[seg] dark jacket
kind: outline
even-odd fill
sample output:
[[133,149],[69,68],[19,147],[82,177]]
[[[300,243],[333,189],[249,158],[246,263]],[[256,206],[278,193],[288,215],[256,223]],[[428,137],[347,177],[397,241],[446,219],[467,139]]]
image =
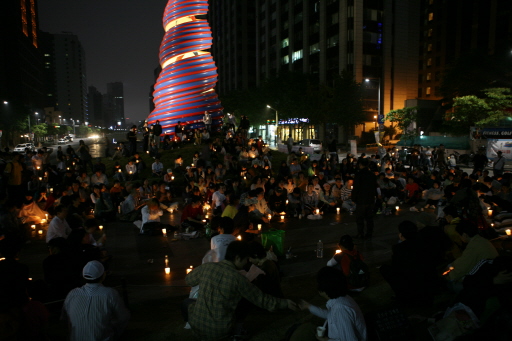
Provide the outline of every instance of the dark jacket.
[[153,134],[159,136],[162,134],[162,126],[159,124],[154,124],[152,128]]
[[352,193],[352,200],[357,204],[366,205],[370,204],[374,204],[376,195],[377,183],[377,179],[374,173],[373,173],[368,169],[361,169],[355,176],[353,188]]

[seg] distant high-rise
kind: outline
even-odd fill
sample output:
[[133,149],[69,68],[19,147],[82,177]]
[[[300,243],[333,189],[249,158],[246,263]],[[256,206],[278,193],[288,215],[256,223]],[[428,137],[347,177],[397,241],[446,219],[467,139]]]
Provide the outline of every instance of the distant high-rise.
[[512,41],[512,0],[467,0],[445,1],[421,0],[421,24],[419,73],[417,91],[417,98],[436,100],[443,98],[440,91],[443,74],[446,68],[458,58],[473,51],[477,51],[493,55],[497,53],[505,53],[509,55]]
[[87,112],[87,82],[86,77],[85,54],[84,50],[77,36],[70,33],[52,34],[44,33],[44,58],[46,74],[48,83],[47,88],[46,99],[48,106],[54,106],[56,110],[62,112],[62,124],[72,124],[72,120],[83,122],[88,121]]
[[266,79],[286,70],[316,75],[321,83],[330,84],[335,76],[346,70],[353,74],[356,81],[363,84],[367,124],[358,127],[352,132],[358,135],[363,130],[374,129],[375,117],[378,113],[385,114],[391,110],[404,107],[405,100],[416,97],[417,71],[418,60],[420,3],[416,0],[393,1],[387,0],[212,0],[210,17],[214,40],[212,51],[218,67],[219,79],[218,88],[221,93],[243,89],[248,86],[262,84]]
[[103,95],[98,91],[96,87],[92,86],[89,86],[88,91],[88,101],[87,99],[88,107],[87,105],[88,113],[89,125],[96,126],[104,127],[106,126],[103,119]]
[[107,100],[105,104],[108,106],[108,110],[105,116],[105,122],[107,127],[116,127],[120,128],[125,126],[124,105],[124,90],[122,82],[113,82],[111,83],[107,83],[107,95],[106,93]]
[[34,113],[38,111],[42,113],[44,103],[43,66],[38,34],[38,28],[37,5],[36,0],[1,0],[0,5],[0,101],[1,129],[7,129],[6,125],[13,125],[12,116],[21,117],[30,114],[33,123],[35,119]]
[[210,0],[210,11],[208,15],[208,20],[212,29],[213,43],[211,51],[218,69],[219,81],[216,88],[219,94],[222,95],[234,90],[241,90],[249,88],[256,85],[256,15],[257,1],[249,0],[228,1],[222,0]]

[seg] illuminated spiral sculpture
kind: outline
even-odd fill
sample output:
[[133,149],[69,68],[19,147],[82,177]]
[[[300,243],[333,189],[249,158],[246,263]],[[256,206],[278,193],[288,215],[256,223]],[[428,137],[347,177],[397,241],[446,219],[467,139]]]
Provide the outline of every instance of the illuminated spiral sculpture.
[[174,135],[174,129],[178,121],[192,128],[203,127],[203,115],[206,110],[212,115],[212,127],[222,124],[222,106],[214,90],[217,80],[217,69],[210,53],[205,51],[212,46],[212,37],[211,30],[207,21],[202,19],[197,19],[196,16],[208,14],[208,0],[169,0],[165,9],[163,20],[165,35],[161,44],[159,57],[162,70],[155,85],[154,96],[155,110],[148,116],[148,124],[152,126],[158,119],[162,126],[164,135]]

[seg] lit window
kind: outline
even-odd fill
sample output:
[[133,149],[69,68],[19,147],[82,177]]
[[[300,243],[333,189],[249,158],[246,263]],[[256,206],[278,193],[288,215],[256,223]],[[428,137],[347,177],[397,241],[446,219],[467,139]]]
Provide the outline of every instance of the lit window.
[[289,46],[289,38],[286,38],[282,40],[281,45],[282,48],[285,48]]
[[427,62],[427,66],[431,66],[432,64],[432,58],[428,58]]
[[303,58],[303,50],[301,50],[293,52],[292,57],[292,62],[294,62]]
[[426,78],[427,81],[430,81],[431,79],[431,73],[427,73]]
[[51,55],[49,54],[44,54],[45,57],[49,57]]
[[284,65],[289,63],[289,56],[287,55],[283,57],[282,56],[281,63]]
[[433,14],[432,12],[428,14],[428,20],[431,21],[434,19],[434,12]]
[[337,35],[330,37],[327,40],[327,46],[328,48],[337,46],[339,38],[339,36]]
[[431,52],[433,48],[433,45],[432,44],[428,44],[427,49],[428,52]]
[[428,97],[431,93],[431,87],[427,87],[426,90],[426,94]]

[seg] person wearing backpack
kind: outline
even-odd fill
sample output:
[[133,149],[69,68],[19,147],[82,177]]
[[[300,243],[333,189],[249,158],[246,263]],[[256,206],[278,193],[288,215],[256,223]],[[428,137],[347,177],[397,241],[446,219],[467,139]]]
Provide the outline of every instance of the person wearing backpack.
[[342,253],[335,254],[327,263],[327,266],[334,267],[342,271],[347,279],[347,288],[352,291],[361,291],[368,285],[369,279],[369,275],[368,266],[364,263],[362,255],[355,249],[352,237],[348,235],[345,235],[340,238],[338,245]]

